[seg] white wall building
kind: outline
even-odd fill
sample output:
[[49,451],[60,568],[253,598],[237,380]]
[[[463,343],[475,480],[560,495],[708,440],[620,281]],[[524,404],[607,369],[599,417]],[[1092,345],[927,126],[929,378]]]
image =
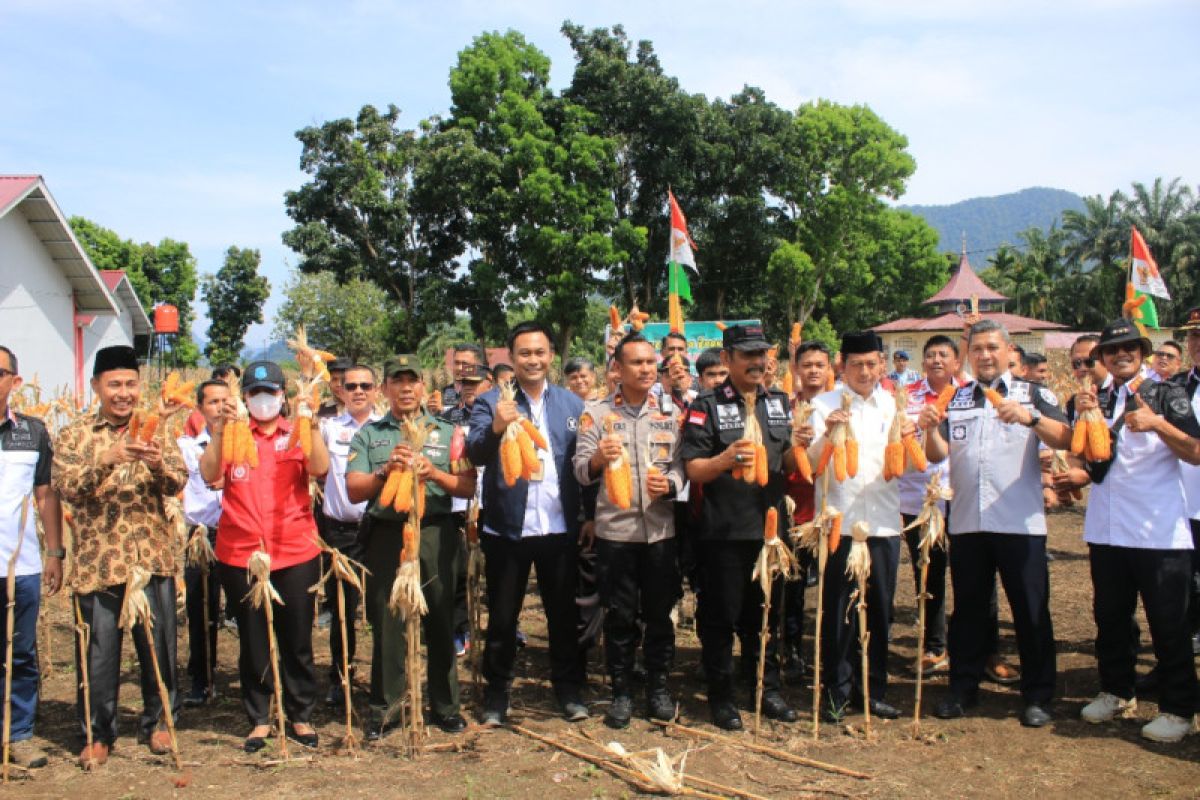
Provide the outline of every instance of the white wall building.
[[40,175],[0,175],[0,343],[11,349],[19,359],[20,374],[28,381],[36,375],[40,384],[51,397],[58,390],[73,392],[86,403],[91,366],[97,348],[114,344],[133,344],[134,334],[150,333],[150,322],[123,273],[114,273],[110,287],[88,258]]

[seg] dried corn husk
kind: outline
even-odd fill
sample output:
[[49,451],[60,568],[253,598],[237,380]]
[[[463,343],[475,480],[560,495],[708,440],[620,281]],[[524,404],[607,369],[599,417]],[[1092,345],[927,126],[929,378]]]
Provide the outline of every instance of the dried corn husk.
[[847,559],[846,572],[851,578],[857,581],[865,581],[870,572],[871,560],[867,541],[869,537],[869,525],[864,521],[858,521],[852,525],[852,543],[849,555]]
[[675,759],[669,758],[661,748],[631,754],[619,743],[614,741],[607,744],[605,749],[625,765],[638,773],[649,783],[665,794],[674,795],[682,793],[684,789],[684,773],[688,751],[681,754]]

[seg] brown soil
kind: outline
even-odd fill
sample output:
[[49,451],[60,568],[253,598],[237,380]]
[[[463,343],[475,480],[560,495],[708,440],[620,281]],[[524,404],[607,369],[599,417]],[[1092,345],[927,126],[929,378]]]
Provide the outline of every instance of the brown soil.
[[[1034,731],[1019,726],[1020,697],[1014,689],[985,684],[981,705],[967,719],[945,722],[925,716],[918,739],[911,735],[911,717],[891,722],[875,721],[875,740],[864,741],[861,716],[850,716],[845,727],[822,726],[819,742],[811,740],[808,719],[796,725],[765,724],[763,742],[806,756],[870,773],[873,778],[862,781],[779,762],[738,747],[674,739],[640,718],[623,732],[610,731],[601,721],[606,693],[597,654],[593,653],[590,695],[595,715],[580,727],[559,720],[545,678],[546,654],[541,609],[534,593],[525,612],[529,647],[520,652],[513,720],[581,749],[596,753],[600,747],[571,735],[582,730],[602,742],[618,740],[630,751],[661,746],[672,757],[690,748],[687,772],[767,797],[796,797],[810,794],[893,797],[1024,796],[1194,796],[1200,786],[1200,735],[1170,747],[1140,740],[1138,726],[1153,716],[1154,704],[1144,701],[1137,719],[1093,727],[1078,720],[1079,707],[1097,692],[1090,599],[1092,592],[1077,510],[1050,517],[1052,607],[1058,648],[1059,696],[1053,725]],[[431,752],[413,760],[403,756],[398,734],[351,757],[335,749],[343,730],[339,717],[321,705],[315,718],[323,743],[312,758],[279,765],[264,764],[276,751],[248,757],[238,748],[247,728],[236,690],[236,634],[221,631],[218,701],[203,709],[185,711],[179,723],[181,748],[191,777],[187,788],[176,788],[170,757],[155,757],[133,739],[139,700],[133,649],[127,645],[120,720],[121,737],[107,765],[86,776],[73,763],[81,745],[75,720],[71,633],[65,600],[55,597],[50,604],[53,626],[52,665],[43,646],[44,684],[36,742],[51,753],[51,765],[26,776],[16,771],[11,796],[125,798],[184,796],[505,798],[629,797],[638,791],[601,770],[509,731],[472,730],[459,738],[432,731],[430,743],[461,742],[462,752]],[[911,715],[915,685],[910,670],[915,644],[910,566],[901,565],[888,698]],[[681,699],[683,721],[711,731],[700,676],[698,643],[692,629],[681,629],[674,686]],[[925,713],[945,691],[944,675],[926,683]],[[789,700],[806,715],[810,707],[810,688],[788,688]],[[327,633],[316,633],[319,675],[328,673]],[[1002,647],[1016,652],[1006,603],[1002,602]],[[356,703],[364,713],[364,687],[357,686]],[[1153,656],[1142,653],[1139,669],[1149,669]],[[473,712],[469,688],[464,692],[466,711]]]

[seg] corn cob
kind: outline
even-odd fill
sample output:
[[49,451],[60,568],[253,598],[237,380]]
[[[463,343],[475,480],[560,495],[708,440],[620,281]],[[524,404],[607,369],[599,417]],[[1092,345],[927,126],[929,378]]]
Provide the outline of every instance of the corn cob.
[[1070,447],[1070,451],[1074,456],[1083,456],[1088,439],[1088,424],[1081,414],[1077,419],[1072,432],[1072,438]]
[[828,540],[828,552],[832,554],[838,549],[842,535],[843,519],[842,513],[833,515],[830,525],[830,530]]
[[[632,503],[632,474],[628,456],[622,444],[622,455],[607,465],[605,469],[605,487],[608,500],[619,509],[626,510],[630,508]],[[607,436],[618,436],[614,431],[614,424],[617,420],[616,415],[610,414],[605,418],[604,427]]]
[[128,436],[131,441],[135,441],[138,439],[143,415],[142,409],[135,409],[131,416],[128,426]]
[[383,487],[379,496],[379,503],[381,507],[391,507],[399,487],[402,470],[394,469],[388,473]]
[[776,540],[778,537],[778,510],[774,507],[768,508],[765,516],[764,531],[764,541],[769,542]]
[[222,438],[222,464],[233,464],[234,451],[236,435],[236,422],[228,422],[224,428]]
[[1107,461],[1112,457],[1110,431],[1096,408],[1084,413],[1087,417],[1087,436],[1088,448],[1091,452],[1092,461]]
[[399,470],[401,476],[398,480],[396,491],[392,504],[393,510],[399,513],[407,513],[412,509],[413,501],[413,473],[411,469],[407,468]]
[[549,445],[541,431],[536,427],[530,419],[521,416],[519,423],[521,427],[531,440],[533,445],[542,450],[549,450]]
[[757,444],[755,452],[755,479],[759,486],[766,486],[769,480],[768,465],[766,447],[762,444]]
[[998,391],[989,387],[983,387],[983,392],[988,402],[990,402],[994,407],[998,407],[1003,401],[1004,398],[1000,395]]
[[791,327],[789,343],[793,349],[799,346],[802,342],[802,324],[799,322],[794,322]]
[[836,387],[836,376],[834,370],[831,368],[827,374],[825,389],[827,391],[833,391]]
[[610,328],[613,333],[619,333],[621,329],[621,317],[616,305],[610,305],[609,310],[609,318]]
[[834,447],[827,439],[823,446],[821,454],[814,474],[818,477],[823,475],[834,454]]
[[910,434],[902,437],[902,444],[908,462],[912,465],[913,469],[919,472],[925,472],[928,466],[928,463],[923,448],[915,435]]
[[518,445],[522,466],[521,475],[527,481],[532,478],[540,464],[533,440],[524,427],[517,430],[515,438]]
[[951,383],[944,387],[938,395],[934,403],[935,406],[938,410],[940,415],[946,415],[950,403],[954,397],[957,391],[956,387]]
[[846,470],[848,477],[852,478],[856,477],[858,473],[859,457],[859,444],[856,438],[849,436],[846,442]]
[[[798,446],[793,446],[793,455],[799,474],[809,483],[813,483],[813,468],[805,448]],[[805,401],[799,401],[793,413],[793,431],[809,423],[813,408]]]
[[790,367],[784,369],[781,379],[781,390],[790,397],[793,395],[795,385],[793,375]]
[[504,481],[507,487],[512,487],[521,476],[523,465],[519,445],[514,438],[506,434],[502,440],[500,448],[501,463]]
[[400,558],[400,562],[412,561],[417,557],[416,548],[416,542],[417,538],[416,534],[415,525],[410,520],[404,524],[402,531],[402,550]]
[[158,414],[151,412],[145,416],[139,436],[140,440],[144,443],[149,443],[152,439],[159,424],[160,418]]

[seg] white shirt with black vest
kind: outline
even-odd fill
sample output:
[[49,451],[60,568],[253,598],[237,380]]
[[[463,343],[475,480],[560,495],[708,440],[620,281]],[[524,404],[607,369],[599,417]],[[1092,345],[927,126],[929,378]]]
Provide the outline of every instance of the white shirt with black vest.
[[[985,396],[981,382],[973,381],[957,391],[948,408],[941,432],[949,447],[950,481],[953,492],[948,529],[951,534],[982,532],[1045,536],[1046,528],[1038,447],[1040,440],[1031,428],[1018,423],[1006,423],[1000,420],[995,409]],[[1013,376],[1007,370],[992,383],[992,388],[1047,418],[1066,423],[1066,419],[1052,391],[1039,385]]]
[[[15,576],[37,575],[42,572],[41,551],[36,529],[36,504],[33,494],[35,487],[49,485],[51,477],[52,451],[48,432],[41,420],[8,410],[8,414],[0,419],[0,563],[6,567],[20,542],[20,552],[15,568]],[[25,525],[21,526],[22,514]]]
[[[1192,549],[1193,545],[1185,502],[1183,464],[1155,432],[1130,432],[1123,424],[1117,428],[1113,460],[1102,481],[1093,484],[1089,495],[1084,526],[1084,541],[1090,544],[1149,549]],[[1137,382],[1145,388],[1134,390],[1153,411],[1165,417],[1168,422],[1190,436],[1200,437],[1200,428],[1184,387],[1174,383]],[[1129,383],[1114,389],[1111,419],[1120,420],[1129,404]]]

